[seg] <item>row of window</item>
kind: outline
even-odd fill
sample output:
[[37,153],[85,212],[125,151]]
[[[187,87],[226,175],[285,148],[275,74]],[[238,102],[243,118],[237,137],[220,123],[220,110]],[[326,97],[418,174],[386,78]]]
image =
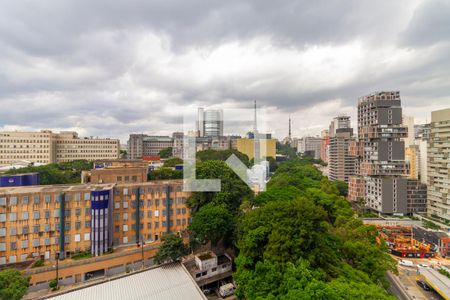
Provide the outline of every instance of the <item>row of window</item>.
[[[26,240],[16,241],[11,241],[9,249],[12,250],[17,250],[19,246],[21,249],[26,249],[30,246],[35,247],[55,245],[59,245],[59,237],[52,238],[47,238]],[[81,242],[82,234],[76,234],[72,236],[74,242]],[[71,235],[65,235],[64,240],[65,244],[69,244],[71,241]],[[90,241],[90,233],[84,233],[83,235],[84,241]],[[0,243],[0,251],[6,251],[6,243]]]
[[[23,196],[20,198],[21,202],[19,202],[23,205],[27,205],[29,204],[31,199],[33,204],[40,204],[41,198],[39,195],[34,195],[31,197],[27,196]],[[76,193],[72,194],[65,194],[65,202],[69,202],[72,198],[72,196],[75,201],[80,201],[82,193]],[[9,198],[9,205],[13,206],[18,204],[18,197],[16,196],[12,196],[10,197]],[[6,206],[7,204],[7,198],[5,197],[0,197],[0,206]],[[46,195],[43,197],[45,203],[50,203],[52,198],[51,195]],[[91,199],[91,195],[88,191],[87,193],[83,193],[84,197],[82,198],[87,201]],[[60,194],[54,194],[53,198],[55,202],[59,202],[60,200]],[[100,200],[103,200],[103,196],[100,196]]]
[[[19,214],[19,216],[22,218],[18,219],[18,214],[19,213],[13,212],[8,213],[8,220],[11,221],[15,221],[28,220],[30,219],[30,215],[28,211],[24,211]],[[33,219],[37,220],[41,218],[41,212],[39,211],[33,211],[32,214],[32,219]],[[48,219],[52,216],[49,210],[45,210],[42,215],[44,219]],[[59,209],[55,209],[54,211],[53,209],[53,217],[55,218],[59,218],[61,214]],[[91,208],[87,206],[84,210],[85,217],[86,216],[90,216],[91,214]],[[5,213],[1,213],[0,216],[0,222],[6,222],[7,217]],[[63,212],[65,213],[65,217],[70,217],[71,215],[72,210],[71,209],[67,209]],[[81,208],[76,208],[75,211],[75,216],[81,216],[82,210]]]

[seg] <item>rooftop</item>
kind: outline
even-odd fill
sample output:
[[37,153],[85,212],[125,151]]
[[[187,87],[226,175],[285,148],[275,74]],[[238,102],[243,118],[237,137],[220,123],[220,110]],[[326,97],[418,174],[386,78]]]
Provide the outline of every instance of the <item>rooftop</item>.
[[182,264],[178,263],[172,263],[149,270],[123,277],[57,296],[51,299],[60,300],[76,300],[80,299],[87,300],[99,300],[103,299],[107,300],[132,299],[161,300],[166,300],[178,299],[189,300],[206,299],[200,289]]

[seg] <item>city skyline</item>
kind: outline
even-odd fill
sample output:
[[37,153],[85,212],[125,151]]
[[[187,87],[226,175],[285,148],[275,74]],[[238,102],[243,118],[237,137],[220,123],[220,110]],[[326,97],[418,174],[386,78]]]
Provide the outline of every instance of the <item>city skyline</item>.
[[318,135],[332,117],[341,113],[349,114],[355,128],[357,98],[376,91],[400,90],[405,115],[416,117],[416,123],[430,121],[430,111],[446,108],[450,102],[448,92],[450,81],[448,29],[450,6],[446,1],[405,1],[331,3],[327,2],[286,2],[282,4],[230,1],[218,4],[203,1],[171,3],[147,2],[56,2],[43,4],[5,3],[1,11],[0,50],[0,103],[7,108],[0,111],[0,130],[75,130],[82,136],[118,137],[123,144],[130,133],[165,134],[180,130],[183,111],[199,107],[250,108],[254,100],[258,101],[258,107],[272,110],[270,126],[275,137],[282,139],[288,135],[288,114],[292,119],[292,136]]

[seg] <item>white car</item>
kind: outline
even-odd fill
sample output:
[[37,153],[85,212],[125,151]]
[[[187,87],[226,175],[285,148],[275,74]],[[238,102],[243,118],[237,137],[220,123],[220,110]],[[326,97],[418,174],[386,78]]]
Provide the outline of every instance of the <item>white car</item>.
[[406,267],[413,267],[414,265],[414,263],[412,261],[408,260],[400,260],[399,264]]
[[426,269],[429,269],[431,267],[429,265],[425,264],[418,264],[418,267]]

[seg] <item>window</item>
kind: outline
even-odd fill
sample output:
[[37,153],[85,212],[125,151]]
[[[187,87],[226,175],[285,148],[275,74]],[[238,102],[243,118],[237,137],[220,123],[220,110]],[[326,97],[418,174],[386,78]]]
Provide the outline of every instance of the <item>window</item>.
[[151,206],[152,204],[152,200],[147,200],[147,206]]
[[6,198],[5,197],[1,197],[0,200],[0,206],[6,206]]
[[91,214],[90,208],[88,207],[86,207],[85,210],[85,215],[88,216]]
[[71,210],[70,209],[66,209],[65,211],[65,215],[66,217],[70,217],[71,215]]
[[123,208],[128,208],[128,203],[129,202],[125,201],[123,203]]
[[186,208],[182,208],[182,214],[186,214]]
[[152,217],[152,212],[153,211],[149,210],[147,212],[147,217],[150,218]]
[[122,180],[122,176],[117,176],[117,182],[121,182]]
[[50,217],[50,211],[46,210],[45,212],[44,210],[44,215],[45,219],[49,219]]
[[46,203],[50,203],[51,199],[51,196],[49,195],[45,195],[44,198],[44,202]]
[[128,195],[128,188],[124,188],[123,191],[123,195]]
[[11,250],[16,250],[17,248],[17,242],[13,241],[15,242],[11,242],[10,246]]
[[154,216],[157,217],[159,217],[159,210],[155,210],[154,212]]
[[33,228],[33,233],[39,233],[40,229],[40,225],[34,225]]
[[71,226],[70,222],[66,222],[65,225],[65,230],[68,231],[69,231]]
[[23,205],[27,205],[29,201],[29,197],[27,196],[23,196],[22,199],[22,203]]
[[117,201],[115,203],[115,209],[120,209],[120,203],[121,202]]
[[70,242],[70,235],[66,235],[65,238],[65,242],[64,240],[65,244],[69,244]]
[[33,219],[39,219],[40,218],[40,214],[39,211],[33,211]]
[[90,224],[91,226],[91,221],[85,221],[85,228],[90,228],[91,227]]
[[149,221],[147,224],[147,229],[151,229],[151,224]]
[[81,237],[80,234],[75,234],[74,237],[74,241],[76,242],[80,242],[81,241]]
[[82,222],[78,221],[76,222],[75,223],[75,229],[78,230],[81,228],[81,223]]
[[124,221],[128,220],[128,213],[123,213],[123,219]]
[[162,227],[166,227],[166,221],[162,221]]
[[10,230],[10,234],[11,236],[15,236],[17,233],[17,228],[15,227],[11,227]]
[[49,246],[50,244],[50,238],[45,238],[44,240],[44,244],[45,246]]
[[166,216],[166,210],[162,210],[162,216]]
[[160,202],[159,199],[156,199],[155,201],[155,205],[158,206],[159,206]]
[[84,239],[85,241],[89,241],[90,239],[90,233],[85,233],[84,235]]
[[154,223],[154,227],[157,228],[159,228],[159,222],[155,221]]
[[24,212],[22,212],[22,220],[28,220],[28,212],[26,211]]
[[75,201],[80,201],[81,199],[81,193],[75,193],[74,197],[75,195]]
[[[127,181],[129,181],[129,176],[124,176],[124,180]],[[125,194],[124,193],[124,195],[125,195]]]
[[86,201],[90,200],[90,193],[84,193],[84,200]]
[[182,220],[178,219],[177,218],[176,223],[178,226],[181,225],[181,221]]
[[33,203],[35,204],[39,204],[40,203],[40,199],[38,195],[34,195],[36,196],[33,196]]
[[176,213],[177,215],[181,214],[181,209],[179,208],[176,209]]
[[39,239],[33,239],[32,242],[32,246],[35,247],[39,247],[40,243],[39,245]]
[[123,243],[126,244],[128,243],[128,237],[123,237]]
[[75,213],[76,216],[80,216],[81,214],[81,208],[76,208]]
[[120,226],[118,225],[116,226],[115,227],[115,231],[116,233],[120,232]]
[[44,230],[45,232],[49,232],[51,228],[50,224],[45,224],[44,226]]
[[21,243],[21,247],[22,249],[27,248],[28,248],[28,240],[23,240]]
[[60,216],[60,212],[57,208],[56,211],[55,209],[53,215],[55,218],[59,218]]
[[17,214],[15,213],[10,213],[9,216],[9,220],[12,221],[16,221],[17,219]]
[[120,213],[115,213],[114,216],[114,220],[116,221],[120,221]]
[[10,197],[10,205],[17,205],[17,197]]

